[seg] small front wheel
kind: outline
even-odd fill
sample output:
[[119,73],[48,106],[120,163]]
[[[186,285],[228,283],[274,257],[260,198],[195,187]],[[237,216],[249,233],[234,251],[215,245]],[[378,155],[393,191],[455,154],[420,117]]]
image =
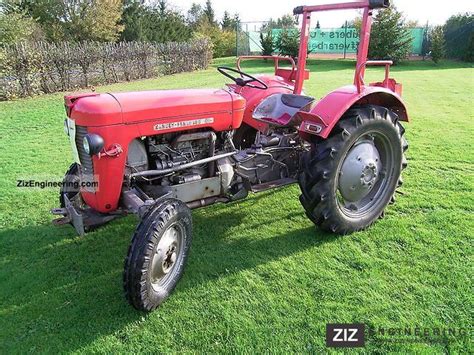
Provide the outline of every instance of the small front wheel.
[[148,211],[137,227],[131,242],[125,262],[124,275],[124,289],[126,297],[130,304],[140,311],[151,311],[160,305],[171,293],[182,275],[189,251],[192,237],[192,219],[191,212],[184,202],[176,199],[167,199],[159,202]]
[[65,198],[66,196],[69,201],[71,201],[79,196],[80,188],[80,181],[81,181],[79,173],[79,166],[77,163],[73,163],[68,169],[63,179],[60,190],[59,200],[61,209],[66,207]]

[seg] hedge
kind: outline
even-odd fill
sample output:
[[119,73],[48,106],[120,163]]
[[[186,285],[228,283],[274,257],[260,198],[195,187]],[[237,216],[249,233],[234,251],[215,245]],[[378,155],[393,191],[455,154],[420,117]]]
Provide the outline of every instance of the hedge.
[[39,94],[73,90],[122,81],[127,81],[207,68],[212,58],[212,46],[207,40],[201,39],[190,42],[154,44],[139,42],[104,43],[96,42],[49,43],[45,42],[27,43],[19,43],[0,49],[0,100],[6,100],[18,97],[23,97]]

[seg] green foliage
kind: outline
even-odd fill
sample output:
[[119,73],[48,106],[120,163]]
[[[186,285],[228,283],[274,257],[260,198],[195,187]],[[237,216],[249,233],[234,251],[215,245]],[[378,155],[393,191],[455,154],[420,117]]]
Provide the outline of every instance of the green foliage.
[[188,10],[186,19],[188,24],[193,31],[196,29],[203,20],[204,15],[203,14],[203,10],[201,5],[197,3],[192,3],[190,9]]
[[260,33],[260,44],[262,48],[262,55],[272,55],[274,50],[274,46],[272,32],[270,31],[265,32],[267,33],[261,32]]
[[141,1],[132,0],[124,2],[124,7],[121,24],[125,27],[121,35],[120,39],[123,41],[147,41],[148,37],[149,27],[148,8],[143,5]]
[[222,57],[235,55],[235,31],[221,30],[216,24],[211,24],[205,20],[203,20],[196,29],[194,36],[197,38],[207,38],[212,42],[213,56],[214,58],[218,58]]
[[431,50],[431,56],[432,60],[436,63],[438,63],[440,59],[444,57],[445,53],[445,43],[443,27],[441,26],[437,26],[432,29],[430,34]]
[[235,30],[232,29],[232,25],[235,29],[235,21],[238,21],[238,16],[235,16],[234,19],[230,19],[229,15],[225,16],[224,15],[225,25],[222,30],[215,19],[214,11],[210,0],[208,0],[203,8],[197,4],[193,4],[188,12],[188,22],[194,31],[194,37],[199,38],[206,38],[211,41],[213,50],[213,56],[216,58],[227,56],[235,55],[235,39],[236,37]]
[[297,23],[294,16],[289,14],[285,15],[283,15],[283,16],[274,20],[271,17],[268,22],[263,25],[262,24],[261,31],[268,31],[274,29],[291,29],[296,28]]
[[470,62],[474,62],[474,33],[471,33],[469,40],[465,57],[464,57],[466,61]]
[[233,31],[237,30],[240,25],[240,21],[238,13],[234,14],[234,17],[230,17],[230,14],[226,11],[225,11],[221,22],[221,26],[222,30],[228,30]]
[[424,60],[427,55],[428,55],[431,47],[431,37],[430,33],[431,29],[429,25],[427,23],[426,25],[423,34],[422,48],[422,52],[421,54],[423,57]]
[[387,59],[392,60],[396,63],[406,59],[409,55],[411,50],[412,40],[408,27],[405,23],[402,13],[398,11],[395,7],[379,10],[374,19],[372,27],[370,44],[369,49],[369,58],[374,59]]
[[[117,40],[132,42],[151,42],[155,43],[178,42],[185,42],[193,37],[208,37],[212,42],[214,50],[216,56],[226,56],[235,54],[235,30],[240,27],[240,21],[237,13],[232,17],[226,11],[221,23],[217,22],[211,0],[207,0],[204,6],[193,3],[185,17],[178,11],[169,6],[168,0],[156,0],[152,1],[136,0],[61,0],[5,0],[0,6],[0,45],[8,43],[14,43],[31,38],[38,39],[38,27],[44,31],[46,39],[52,42],[77,41],[92,41],[113,42]],[[38,26],[33,19],[37,20]]]
[[30,41],[41,40],[43,36],[42,30],[37,22],[33,19],[20,13],[14,13],[16,12],[7,14],[5,13],[0,13],[0,46],[26,41]]
[[147,12],[145,19],[147,26],[147,41],[159,43],[170,42],[180,42],[187,41],[191,36],[191,32],[188,26],[186,26],[184,18],[180,14],[173,11],[159,11],[156,9],[152,9]]
[[278,51],[280,55],[284,55],[296,58],[298,57],[300,38],[300,34],[298,30],[294,29],[283,29],[280,33],[276,40],[275,46]]
[[447,57],[462,60],[473,61],[474,53],[474,14],[468,13],[451,16],[444,26],[444,30],[446,45],[446,53]]
[[125,28],[120,39],[127,41],[141,41],[158,43],[175,42],[183,42],[189,40],[191,36],[191,29],[186,23],[185,18],[178,12],[168,8],[167,3],[162,0],[153,7],[142,4],[141,1],[131,1],[125,5],[122,23],[123,23]]
[[212,6],[212,4],[211,0],[206,0],[206,2],[205,6],[203,10],[203,14],[209,24],[214,25],[218,24],[217,23],[215,19],[215,12]]
[[114,41],[118,39],[120,33],[124,27],[119,23],[122,15],[123,8],[121,0],[85,0],[65,1],[43,0],[28,1],[12,0],[7,8],[11,12],[16,12],[23,11],[40,24],[48,40],[55,41],[65,40],[69,41],[73,40],[78,41],[90,40],[97,41]]

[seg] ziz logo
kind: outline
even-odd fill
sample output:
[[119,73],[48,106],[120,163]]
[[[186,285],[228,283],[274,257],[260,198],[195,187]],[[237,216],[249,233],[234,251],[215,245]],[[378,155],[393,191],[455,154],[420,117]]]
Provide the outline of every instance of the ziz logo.
[[365,324],[326,324],[326,347],[363,347],[365,343]]

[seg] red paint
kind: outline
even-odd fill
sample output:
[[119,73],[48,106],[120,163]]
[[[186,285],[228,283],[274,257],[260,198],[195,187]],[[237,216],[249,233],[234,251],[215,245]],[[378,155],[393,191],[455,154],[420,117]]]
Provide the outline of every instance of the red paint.
[[[243,119],[245,104],[245,98],[231,91],[210,89],[200,90],[169,90],[106,94],[80,95],[70,95],[65,98],[69,109],[69,116],[76,121],[76,125],[88,126],[88,132],[99,134],[104,140],[105,151],[113,149],[118,143],[124,152],[120,154],[109,156],[103,154],[93,157],[94,173],[98,178],[98,187],[96,193],[81,191],[84,201],[96,210],[102,212],[110,212],[117,208],[122,187],[125,164],[129,144],[133,139],[141,137],[199,128],[208,128],[217,131],[231,130],[240,127]],[[178,127],[156,130],[156,125],[171,123],[184,122],[202,118],[212,118],[213,122],[200,125]]]
[[239,87],[233,84],[229,85],[229,87],[244,98],[247,104],[244,113],[243,122],[260,131],[265,132],[268,128],[268,124],[261,121],[256,120],[252,118],[253,111],[264,98],[276,93],[293,93],[294,83],[291,81],[278,76],[268,75],[257,75],[258,78],[266,83],[269,89],[265,90],[261,90],[248,87]]
[[[372,21],[372,11],[369,0],[341,3],[310,6],[304,6],[297,11],[303,17],[297,68],[297,75],[294,90],[295,94],[301,94],[303,83],[303,74],[306,64],[308,40],[307,31],[312,12],[318,12],[334,10],[362,9],[363,11],[356,67],[354,78],[354,85],[342,87],[332,92],[315,104],[309,112],[299,112],[300,118],[303,120],[299,128],[302,138],[309,140],[313,134],[323,138],[328,137],[333,127],[348,109],[355,104],[362,103],[378,104],[392,109],[399,115],[401,120],[408,121],[408,115],[404,104],[401,99],[402,86],[393,79],[389,78],[389,68],[392,63],[388,61],[367,61]],[[367,65],[385,65],[385,77],[383,82],[372,83],[367,86],[364,82],[365,69]],[[321,132],[315,131],[313,127],[321,127]],[[308,127],[312,130],[304,129]]]
[[308,50],[309,34],[310,26],[311,12],[304,11],[300,39],[300,44],[298,58],[298,67],[295,84],[294,90],[294,94],[301,94],[303,89],[303,84],[305,72],[306,61]]
[[405,105],[400,97],[395,93],[387,88],[376,86],[363,86],[360,93],[355,85],[348,85],[331,92],[319,101],[315,103],[309,112],[299,112],[302,122],[299,129],[304,139],[309,139],[309,134],[315,135],[315,131],[305,130],[305,123],[310,122],[319,125],[322,129],[316,135],[324,138],[328,137],[332,129],[347,110],[355,104],[372,104],[385,106],[393,110],[399,115],[401,120],[408,121],[408,117]]

